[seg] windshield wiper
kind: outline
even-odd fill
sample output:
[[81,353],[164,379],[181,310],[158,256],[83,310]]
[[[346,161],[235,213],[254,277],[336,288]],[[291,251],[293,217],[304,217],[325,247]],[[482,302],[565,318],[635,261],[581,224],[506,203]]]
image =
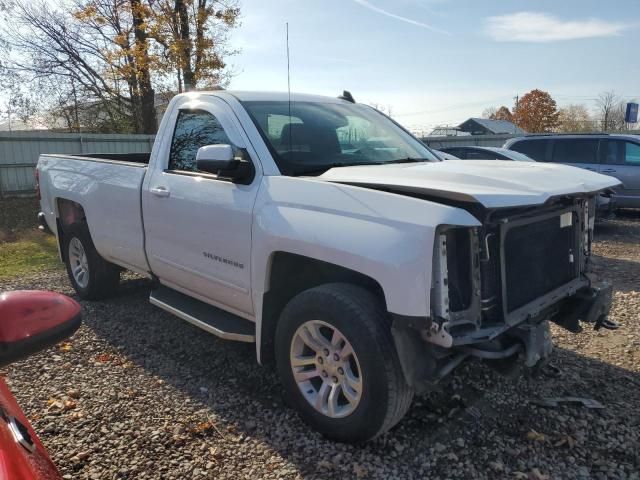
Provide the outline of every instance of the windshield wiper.
[[388,161],[382,162],[379,163],[382,164],[390,164],[409,163],[414,163],[431,162],[432,160],[425,158],[417,158],[407,157],[407,158]]

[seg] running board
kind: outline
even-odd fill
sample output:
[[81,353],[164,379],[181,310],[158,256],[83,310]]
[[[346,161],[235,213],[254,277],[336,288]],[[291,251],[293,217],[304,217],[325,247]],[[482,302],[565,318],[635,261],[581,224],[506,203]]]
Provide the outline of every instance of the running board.
[[165,286],[161,286],[157,289],[152,291],[149,302],[196,326],[223,339],[255,343],[255,323],[222,310],[206,303],[193,298]]

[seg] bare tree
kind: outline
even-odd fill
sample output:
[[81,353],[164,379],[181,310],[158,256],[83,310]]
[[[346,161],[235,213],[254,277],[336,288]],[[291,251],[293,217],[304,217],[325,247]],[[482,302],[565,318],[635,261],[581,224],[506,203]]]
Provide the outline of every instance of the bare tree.
[[53,81],[60,89],[67,90],[74,88],[85,103],[100,103],[105,116],[115,122],[116,118],[130,118],[133,104],[131,96],[126,88],[126,82],[107,68],[110,53],[105,47],[105,42],[96,37],[92,31],[85,29],[83,24],[74,17],[43,2],[38,3],[16,2],[13,7],[12,16],[16,21],[7,24],[3,36],[9,46],[11,54],[6,67],[22,77],[24,82],[40,87],[45,83]]
[[596,130],[596,126],[597,120],[592,119],[586,106],[577,104],[571,104],[559,109],[559,124],[558,131],[567,133],[572,132],[584,132]]
[[613,91],[608,91],[600,93],[596,101],[598,116],[601,123],[601,129],[604,131],[615,131],[624,128],[624,105],[621,98]]
[[[54,96],[46,98],[54,109],[58,110],[70,130],[86,127],[101,131],[153,133],[156,129],[155,91],[176,91],[175,83],[169,87],[168,79],[178,78],[178,90],[182,92],[184,83],[190,90],[198,86],[216,86],[226,79],[224,57],[233,53],[227,47],[228,31],[236,25],[239,11],[235,0],[68,0],[34,0],[11,0],[11,22],[5,22],[0,31],[0,47],[8,54],[0,56],[0,67],[19,76],[25,92],[36,92],[53,85],[58,89]],[[39,95],[40,104],[46,99]]]
[[496,106],[490,106],[492,107],[485,108],[482,113],[481,116],[482,118],[489,119],[493,118],[498,110]]

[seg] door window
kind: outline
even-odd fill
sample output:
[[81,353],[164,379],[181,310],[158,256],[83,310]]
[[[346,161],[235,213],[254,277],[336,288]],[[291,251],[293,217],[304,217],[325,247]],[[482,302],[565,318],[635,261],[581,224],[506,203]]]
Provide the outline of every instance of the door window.
[[623,142],[611,140],[607,140],[606,143],[607,143],[606,154],[604,158],[606,164],[614,165],[622,163],[621,159],[623,158],[621,153]]
[[519,141],[513,144],[510,149],[524,154],[533,159],[542,162],[546,161],[546,153],[549,140],[543,139],[533,139],[529,140],[525,140]]
[[598,145],[599,140],[595,139],[556,139],[554,143],[552,161],[559,163],[569,163],[594,164],[598,163],[597,157]]
[[214,115],[208,112],[200,110],[185,110],[179,112],[172,140],[169,158],[168,170],[197,171],[196,162],[196,155],[199,148],[207,145],[224,144],[232,144],[220,123]]
[[629,142],[625,142],[625,147],[624,164],[630,165],[640,166],[640,144]]

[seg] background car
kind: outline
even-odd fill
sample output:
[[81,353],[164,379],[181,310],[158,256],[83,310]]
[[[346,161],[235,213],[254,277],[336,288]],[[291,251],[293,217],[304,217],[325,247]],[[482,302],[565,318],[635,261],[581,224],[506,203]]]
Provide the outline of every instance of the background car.
[[477,160],[502,160],[525,161],[536,161],[525,154],[519,152],[503,148],[495,147],[469,146],[459,146],[457,147],[451,147],[443,148],[439,151],[452,155],[458,159]]
[[640,135],[604,134],[578,134],[576,135],[532,135],[510,139],[504,144],[504,148],[525,154],[538,161],[545,162],[562,163],[612,176],[620,180],[623,185],[615,188],[616,192],[613,199],[616,207],[623,207],[640,208]]
[[445,151],[431,149],[431,151],[435,154],[442,160],[458,160],[459,158],[449,153],[443,152]]
[[[58,293],[38,291],[13,291],[0,294],[0,368],[59,342],[74,333],[81,325],[80,305],[70,298]],[[54,480],[62,478],[20,407],[11,393],[4,379],[0,377],[0,480]]]

